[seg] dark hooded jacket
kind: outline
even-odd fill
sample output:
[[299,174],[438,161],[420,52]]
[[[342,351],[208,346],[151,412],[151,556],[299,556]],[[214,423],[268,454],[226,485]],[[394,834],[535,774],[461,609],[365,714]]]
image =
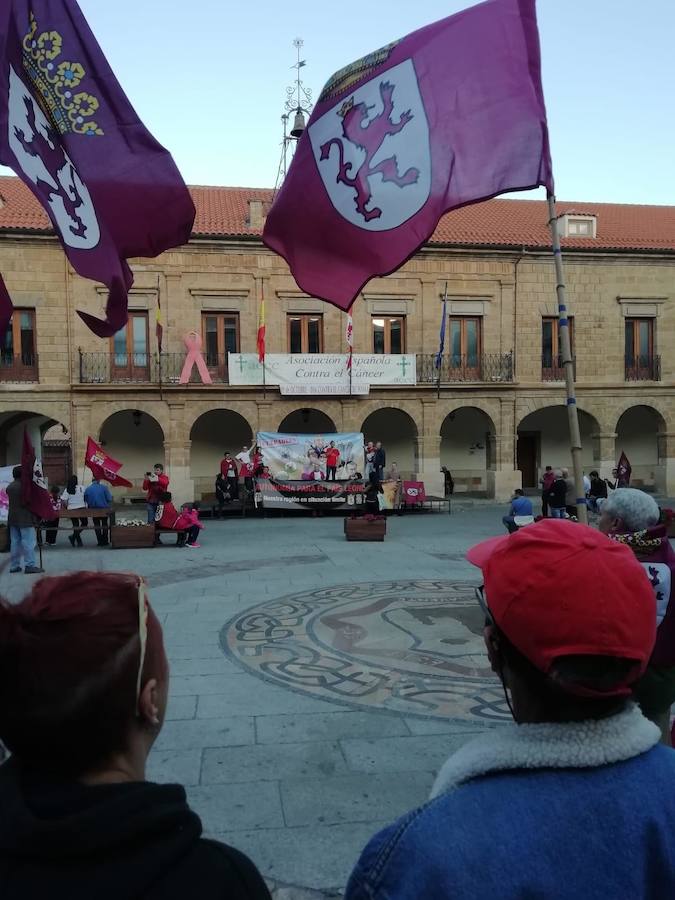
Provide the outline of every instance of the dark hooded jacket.
[[145,782],[92,786],[50,780],[22,773],[18,765],[11,760],[0,767],[0,899],[5,900],[31,900],[38,897],[53,900],[190,900],[270,900],[269,892],[253,863],[235,848],[202,838],[201,819],[188,807],[184,789],[176,785],[159,785]]

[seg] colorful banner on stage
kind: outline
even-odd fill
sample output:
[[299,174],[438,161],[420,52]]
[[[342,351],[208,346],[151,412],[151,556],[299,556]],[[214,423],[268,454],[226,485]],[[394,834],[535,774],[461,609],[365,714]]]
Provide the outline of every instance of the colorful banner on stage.
[[[336,481],[344,482],[364,473],[364,439],[362,433],[291,434],[260,432],[257,436],[257,443],[262,455],[263,465],[268,466],[272,480],[286,482],[290,481],[326,483],[328,459],[335,459]],[[340,451],[336,460],[334,450]]]
[[365,486],[362,482],[304,481],[282,481],[259,479],[256,482],[257,503],[262,502],[263,508],[274,509],[305,508],[316,509],[338,509],[342,507],[363,508]]
[[6,491],[7,486],[13,481],[13,472],[14,466],[5,466],[0,468],[0,523],[6,523],[8,518],[8,511],[9,503]]

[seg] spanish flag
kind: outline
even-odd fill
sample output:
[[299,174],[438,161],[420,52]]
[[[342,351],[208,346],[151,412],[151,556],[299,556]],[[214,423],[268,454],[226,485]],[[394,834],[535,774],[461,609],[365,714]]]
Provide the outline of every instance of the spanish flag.
[[266,337],[265,314],[265,307],[264,292],[261,299],[260,313],[257,337],[257,346],[259,363],[264,364],[266,351]]
[[156,321],[156,330],[157,350],[158,354],[162,354],[163,332],[163,327],[161,311],[160,290],[160,281],[158,275],[157,286],[157,298]]

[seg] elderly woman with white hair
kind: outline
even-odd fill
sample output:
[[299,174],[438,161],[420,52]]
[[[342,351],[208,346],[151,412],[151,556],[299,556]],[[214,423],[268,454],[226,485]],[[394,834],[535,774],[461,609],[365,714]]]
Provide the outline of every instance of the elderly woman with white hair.
[[644,714],[661,728],[663,743],[671,745],[670,728],[670,709],[675,700],[675,588],[675,554],[668,539],[665,525],[660,524],[660,510],[655,500],[643,491],[631,488],[620,488],[613,492],[603,504],[598,527],[612,539],[628,545],[642,564],[654,590],[657,625],[656,643],[646,672],[634,689],[635,697]]

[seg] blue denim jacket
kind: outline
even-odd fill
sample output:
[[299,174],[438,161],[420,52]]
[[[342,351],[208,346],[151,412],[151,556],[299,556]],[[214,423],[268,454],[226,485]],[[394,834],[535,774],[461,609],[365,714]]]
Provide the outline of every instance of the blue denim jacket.
[[[675,790],[675,751],[658,745],[622,761],[575,768],[533,768],[488,772],[450,789],[374,836],[365,848],[348,884],[344,900],[515,900],[554,898],[560,900],[671,900],[675,895]],[[619,735],[617,755],[624,753]]]

